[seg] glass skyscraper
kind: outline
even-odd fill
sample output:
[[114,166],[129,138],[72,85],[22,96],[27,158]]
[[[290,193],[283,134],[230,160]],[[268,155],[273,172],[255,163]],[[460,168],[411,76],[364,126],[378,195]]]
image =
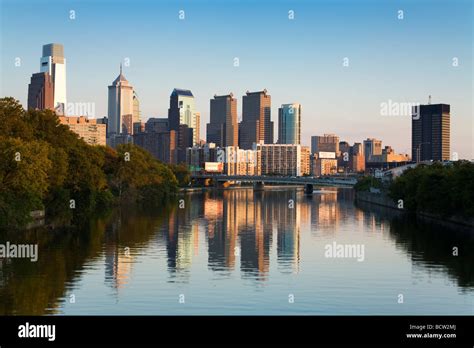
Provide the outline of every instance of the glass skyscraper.
[[278,144],[301,144],[301,105],[297,103],[291,104],[283,104],[279,109],[279,117]]

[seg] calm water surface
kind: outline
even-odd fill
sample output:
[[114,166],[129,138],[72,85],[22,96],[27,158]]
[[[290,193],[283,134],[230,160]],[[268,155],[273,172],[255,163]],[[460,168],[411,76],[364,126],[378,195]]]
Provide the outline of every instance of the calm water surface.
[[[314,314],[318,315],[363,314],[474,314],[474,238],[469,234],[396,216],[380,207],[355,205],[351,189],[324,189],[308,197],[294,187],[254,192],[250,189],[189,193],[182,196],[184,209],[177,204],[150,212],[118,209],[105,218],[94,221],[86,228],[76,231],[37,229],[19,233],[5,231],[0,234],[0,242],[39,243],[39,260],[35,264],[28,260],[0,259],[0,314],[69,314],[73,315],[136,314]],[[339,243],[364,245],[364,259],[361,263],[355,258],[325,258],[325,245]],[[459,247],[459,256],[452,256],[452,249]],[[403,294],[403,303],[398,303],[398,295]]]

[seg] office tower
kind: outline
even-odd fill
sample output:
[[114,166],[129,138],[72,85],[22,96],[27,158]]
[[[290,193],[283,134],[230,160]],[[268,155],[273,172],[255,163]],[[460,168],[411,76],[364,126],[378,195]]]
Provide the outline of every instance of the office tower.
[[332,175],[337,173],[337,161],[335,152],[320,152],[312,154],[312,169],[311,171],[314,176]]
[[62,114],[66,114],[66,60],[64,57],[64,49],[62,44],[51,43],[51,44],[43,45],[43,53],[40,62],[40,72],[47,72],[51,77],[53,85],[53,104],[58,113]]
[[122,73],[122,66],[120,66],[120,74],[112,83],[112,85],[108,86],[108,136],[118,135],[122,133],[131,133],[133,128],[133,88],[126,79]]
[[28,87],[28,109],[37,109],[42,110],[47,109],[54,110],[54,88],[51,76],[46,72],[41,73],[36,73],[32,75],[30,83]]
[[59,120],[61,124],[66,125],[89,145],[97,145],[106,146],[106,125],[104,124],[98,123],[96,119],[90,119],[85,116],[59,116]]
[[132,119],[132,123],[140,122],[141,120],[141,115],[140,104],[138,96],[134,90],[133,92],[133,104]]
[[210,101],[210,123],[207,124],[207,143],[215,143],[218,147],[234,146],[238,146],[238,135],[237,112],[237,100],[234,98],[232,92],[228,95],[219,96],[215,95]]
[[245,149],[251,149],[254,143],[258,143],[262,142],[266,144],[273,144],[273,123],[271,120],[271,96],[267,94],[267,89],[257,92],[249,92],[247,91],[245,96],[243,96],[243,114],[242,121],[239,126],[239,147]]
[[311,153],[330,152],[339,153],[339,137],[334,134],[325,134],[322,136],[311,136]]
[[283,104],[279,110],[279,115],[278,119],[279,123],[278,134],[278,144],[301,144],[301,105],[297,103],[291,104]]
[[412,118],[412,159],[416,162],[430,160],[437,161],[450,160],[450,104],[429,104],[427,105],[420,105],[419,110],[419,114]]
[[199,130],[200,114],[196,112],[194,97],[190,90],[179,89],[175,88],[170,97],[170,105],[168,112],[169,126],[171,130],[179,131],[180,125],[186,125],[193,131],[193,143],[191,146],[199,142]]
[[376,157],[382,155],[382,142],[383,141],[372,138],[367,138],[367,139],[363,141],[363,150],[365,157],[365,161],[368,162],[374,161],[377,162]]

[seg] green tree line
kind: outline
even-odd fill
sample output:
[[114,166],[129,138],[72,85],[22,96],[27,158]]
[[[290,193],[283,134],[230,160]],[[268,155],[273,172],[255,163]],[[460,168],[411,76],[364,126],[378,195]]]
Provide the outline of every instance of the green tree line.
[[184,166],[168,166],[155,159],[145,150],[132,144],[121,145],[115,150],[109,147],[88,145],[65,125],[61,125],[56,114],[49,110],[24,110],[20,103],[13,98],[0,98],[0,226],[21,226],[30,221],[30,211],[45,209],[47,217],[53,217],[57,220],[64,221],[79,220],[93,212],[97,212],[118,202],[135,203],[151,205],[159,204],[176,193],[179,184],[186,184],[189,177]]
[[431,165],[421,165],[407,170],[393,181],[389,188],[389,195],[394,201],[403,200],[404,208],[410,211],[415,212],[419,211],[431,213],[445,217],[453,216],[474,217],[474,164],[468,161],[457,161],[450,164],[435,163]]

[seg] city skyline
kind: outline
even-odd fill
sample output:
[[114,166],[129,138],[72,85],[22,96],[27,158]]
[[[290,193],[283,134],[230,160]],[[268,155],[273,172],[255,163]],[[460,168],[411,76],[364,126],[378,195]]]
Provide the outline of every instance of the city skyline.
[[[209,101],[215,94],[222,95],[232,91],[237,100],[238,120],[242,119],[242,103],[240,98],[245,92],[267,89],[272,96],[272,121],[277,124],[278,107],[282,104],[296,102],[302,105],[302,145],[309,145],[310,135],[334,133],[350,143],[359,142],[368,137],[374,137],[404,153],[411,153],[411,121],[409,116],[381,116],[381,104],[411,102],[427,104],[429,94],[433,96],[432,104],[446,103],[451,105],[451,151],[466,159],[473,159],[472,134],[472,87],[469,76],[472,54],[469,49],[472,39],[469,28],[469,1],[458,1],[459,7],[434,3],[427,7],[421,3],[377,4],[381,14],[375,17],[370,1],[361,2],[356,10],[328,3],[283,2],[269,8],[255,5],[247,16],[247,25],[234,32],[233,46],[219,39],[235,20],[211,3],[184,2],[185,19],[179,20],[180,6],[169,3],[152,5],[154,17],[146,14],[144,4],[138,1],[130,12],[124,2],[112,7],[98,4],[91,13],[89,2],[53,7],[46,14],[39,3],[6,1],[2,5],[4,33],[13,30],[20,35],[25,30],[13,21],[21,13],[31,20],[32,26],[39,20],[28,13],[51,19],[52,26],[39,26],[38,30],[29,31],[21,43],[4,34],[2,57],[2,95],[11,95],[26,105],[27,94],[24,86],[37,69],[39,47],[50,42],[62,42],[68,62],[68,102],[94,102],[97,119],[107,114],[107,93],[105,88],[116,73],[118,63],[124,63],[124,73],[140,95],[143,120],[153,117],[166,117],[170,90],[176,87],[192,89],[196,100],[196,109],[201,111],[201,138],[205,139],[205,124],[209,122]],[[133,37],[130,46],[120,47],[118,39],[108,37],[103,50],[101,39],[105,39],[100,29],[113,19],[124,18],[129,13],[134,22],[139,14],[143,25],[122,34],[122,40]],[[166,52],[172,52],[182,35],[186,35],[189,47],[195,54],[186,54],[173,58]],[[262,47],[257,46],[258,39],[249,35],[257,25],[269,24]],[[250,4],[245,2],[240,5],[230,3],[231,12],[242,13]],[[445,42],[442,54],[432,55],[432,51],[440,41]],[[344,21],[350,31],[341,28],[341,18],[349,9],[353,13]],[[211,30],[213,36],[220,50],[211,49],[208,40]],[[369,32],[374,29],[385,36],[383,43]],[[85,32],[96,30],[97,38],[83,39]],[[397,19],[398,9],[404,9],[404,20]],[[38,10],[23,13],[24,5]],[[294,10],[294,20],[288,18],[289,9]],[[71,9],[77,14],[74,20],[69,19]],[[151,40],[157,44],[152,47],[143,45]],[[16,58],[20,58],[21,66],[15,66]],[[344,58],[348,58],[348,66],[343,66]],[[171,27],[176,28],[175,32],[166,31]],[[421,41],[424,47],[416,50]],[[459,64],[453,67],[455,57]],[[371,17],[370,24],[363,21]],[[161,53],[153,54],[160,47]],[[88,64],[93,57],[94,65]],[[444,26],[437,25],[442,20]]]
[[[178,88],[174,88],[170,96],[170,105],[167,118],[149,118],[152,130],[151,137],[159,136],[153,132],[166,132],[165,138],[172,132],[176,132],[176,143],[165,145],[162,141],[160,145],[172,151],[175,145],[179,151],[173,155],[166,150],[161,156],[153,149],[158,143],[154,140],[153,145],[143,139],[137,139],[139,144],[161,160],[170,156],[172,162],[186,162],[186,148],[200,145],[204,142],[213,143],[220,147],[236,146],[246,150],[253,148],[260,143],[301,145],[301,103],[282,104],[278,111],[277,122],[271,120],[271,97],[266,89],[254,92],[247,91],[242,97],[242,120],[237,125],[237,101],[232,92],[227,95],[220,96],[214,95],[214,99],[210,99],[210,122],[206,126],[206,140],[200,138],[200,112],[196,112],[194,96],[191,90]],[[61,122],[69,124],[68,117],[91,123],[107,125],[107,143],[113,147],[120,143],[133,142],[131,136],[150,131],[141,119],[140,103],[136,91],[123,74],[122,62],[119,74],[108,88],[108,117],[97,119],[95,115],[81,114],[73,115],[66,101],[65,78],[66,72],[65,65],[64,48],[62,44],[52,43],[43,45],[43,55],[40,66],[41,72],[32,74],[31,82],[28,86],[28,108],[49,109],[59,112]],[[340,137],[334,134],[324,134],[324,136],[311,135],[311,152],[318,155],[320,151],[334,152],[338,157]],[[415,141],[413,135],[415,131],[414,125],[425,119],[423,110],[432,107],[430,95],[428,104],[415,107],[409,103],[396,110],[411,110],[412,114],[412,154]],[[443,160],[449,159],[450,131],[450,122],[448,114],[447,125],[447,144]],[[80,131],[81,137],[94,140],[90,144],[97,144],[97,128],[93,128],[93,135]],[[155,129],[155,120],[166,120],[166,130]],[[377,140],[379,149],[374,155],[382,156],[382,140]],[[51,107],[60,96],[62,103],[57,102],[56,108]],[[53,83],[59,71],[59,84]],[[392,146],[386,146],[385,151],[393,152]],[[369,159],[368,152],[364,151],[366,163]],[[324,142],[319,150],[319,138]],[[350,145],[346,156],[352,152]],[[406,153],[406,158],[402,158],[402,162],[410,157]],[[393,105],[389,105],[384,107],[391,109]],[[61,65],[57,72],[57,63]],[[367,137],[367,141],[376,139]],[[71,124],[77,123],[74,119]],[[275,122],[278,128],[274,129]],[[276,132],[277,139],[273,138]]]

